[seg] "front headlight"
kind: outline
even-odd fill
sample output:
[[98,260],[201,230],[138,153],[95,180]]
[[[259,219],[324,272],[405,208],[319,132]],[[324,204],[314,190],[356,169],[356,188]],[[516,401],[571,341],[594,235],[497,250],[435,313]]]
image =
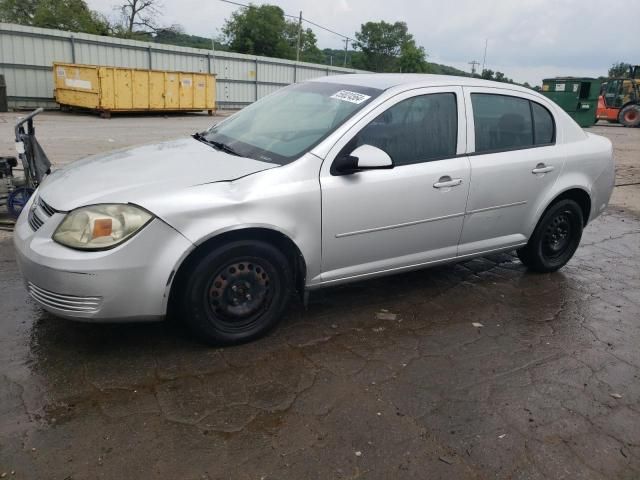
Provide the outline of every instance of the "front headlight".
[[68,213],[53,235],[53,240],[61,244],[72,248],[90,250],[99,250],[113,247],[123,242],[137,232],[151,220],[152,215],[138,207],[125,204],[102,204],[78,208]]

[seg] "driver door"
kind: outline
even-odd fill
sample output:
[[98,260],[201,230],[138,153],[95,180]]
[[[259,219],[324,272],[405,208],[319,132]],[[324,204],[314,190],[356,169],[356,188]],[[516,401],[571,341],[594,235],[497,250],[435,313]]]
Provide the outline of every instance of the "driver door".
[[[400,270],[455,257],[463,223],[470,178],[469,161],[465,155],[466,133],[464,105],[462,89],[458,87],[439,87],[413,90],[396,96],[376,108],[357,123],[330,151],[323,164],[320,176],[322,196],[322,282],[331,282],[393,270]],[[365,170],[349,174],[340,174],[330,168],[335,160],[364,144],[377,147],[385,151],[394,161],[393,169]]]

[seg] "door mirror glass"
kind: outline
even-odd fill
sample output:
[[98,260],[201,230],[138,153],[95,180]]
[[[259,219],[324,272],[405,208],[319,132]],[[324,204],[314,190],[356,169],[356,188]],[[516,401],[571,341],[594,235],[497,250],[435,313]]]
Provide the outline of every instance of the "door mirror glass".
[[390,156],[380,148],[370,145],[365,144],[358,147],[351,152],[350,156],[356,158],[356,167],[359,170],[374,169],[384,169],[393,168],[393,162]]

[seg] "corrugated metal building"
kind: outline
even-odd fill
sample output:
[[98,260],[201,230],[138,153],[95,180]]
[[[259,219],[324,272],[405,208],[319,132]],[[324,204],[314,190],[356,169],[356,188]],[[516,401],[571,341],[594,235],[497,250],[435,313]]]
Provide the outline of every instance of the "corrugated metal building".
[[86,34],[0,23],[0,74],[5,75],[10,108],[39,106],[54,107],[52,62],[60,62],[151,69],[214,73],[217,75],[217,105],[221,108],[235,108],[244,106],[285,85],[320,76],[358,72],[355,70],[272,58],[167,45]]

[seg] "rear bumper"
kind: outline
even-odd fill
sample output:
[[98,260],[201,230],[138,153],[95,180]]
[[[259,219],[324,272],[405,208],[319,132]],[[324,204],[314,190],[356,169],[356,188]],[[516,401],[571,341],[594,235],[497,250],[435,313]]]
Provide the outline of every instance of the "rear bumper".
[[615,184],[615,164],[612,156],[610,165],[597,177],[592,186],[591,196],[592,198],[592,203],[590,216],[588,220],[590,222],[599,216],[608,206]]
[[46,310],[60,317],[78,320],[99,322],[160,320],[165,315],[171,275],[178,262],[193,246],[188,240],[160,220],[155,219],[129,240],[114,249],[96,252],[85,252],[71,249],[58,244],[50,238],[65,214],[56,213],[46,218],[41,227],[36,230],[28,222],[28,211],[33,199],[25,208],[16,225],[14,232],[14,243],[18,265],[23,275],[27,289],[34,300]]

